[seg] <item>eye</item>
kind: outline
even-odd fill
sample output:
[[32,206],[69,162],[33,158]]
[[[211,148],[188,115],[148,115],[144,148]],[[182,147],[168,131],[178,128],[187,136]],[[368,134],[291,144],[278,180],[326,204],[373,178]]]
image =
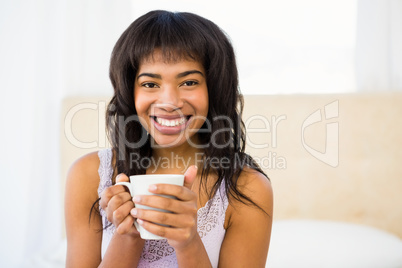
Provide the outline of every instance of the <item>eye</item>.
[[159,86],[157,84],[150,82],[146,82],[148,83],[144,83],[140,86],[142,86],[146,88],[156,88]]
[[193,86],[198,84],[198,82],[191,80],[189,81],[187,81],[182,84],[184,86]]

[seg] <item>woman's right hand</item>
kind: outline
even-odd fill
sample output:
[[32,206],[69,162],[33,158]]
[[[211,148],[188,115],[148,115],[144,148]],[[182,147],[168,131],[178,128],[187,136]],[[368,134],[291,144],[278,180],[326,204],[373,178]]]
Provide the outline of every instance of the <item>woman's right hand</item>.
[[[131,196],[124,186],[120,185],[114,185],[105,189],[101,194],[100,205],[105,212],[106,212],[108,221],[112,223],[115,227],[117,233],[121,235],[125,234],[134,235],[139,235],[139,233],[136,229],[134,225],[134,217],[130,214],[130,210],[134,208],[134,204]],[[129,182],[129,178],[124,174],[122,173],[116,176],[116,182]]]

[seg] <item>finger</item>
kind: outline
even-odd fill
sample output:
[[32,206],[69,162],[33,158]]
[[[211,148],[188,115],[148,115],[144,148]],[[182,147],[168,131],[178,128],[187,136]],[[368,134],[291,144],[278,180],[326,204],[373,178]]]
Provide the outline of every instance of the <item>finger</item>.
[[121,223],[117,226],[116,231],[118,234],[122,235],[130,232],[133,227],[134,222],[134,218],[130,215],[127,215]]
[[161,209],[175,213],[182,214],[193,214],[197,212],[196,198],[194,193],[187,189],[183,187],[182,188],[189,192],[189,195],[193,195],[195,196],[186,201],[182,200],[174,199],[156,195],[149,195],[135,196],[133,200],[136,205],[144,205],[149,207]]
[[129,193],[125,192],[122,192],[118,194],[113,196],[108,203],[105,209],[107,215],[107,219],[111,222],[114,222],[113,215],[113,214],[119,207],[128,202],[130,204],[134,207],[134,205],[131,199],[131,195]]
[[105,189],[101,194],[100,199],[100,205],[104,210],[108,205],[108,204],[112,198],[116,195],[121,193],[128,192],[128,191],[125,186],[119,185],[115,185]]
[[131,215],[136,218],[139,219],[158,224],[166,225],[170,227],[177,228],[193,228],[196,224],[196,219],[195,215],[187,214],[176,214],[147,209],[135,208],[131,210]]
[[107,207],[108,210],[114,211],[120,207],[122,205],[127,202],[131,202],[129,203],[133,204],[130,194],[126,192],[122,192],[113,196],[110,200]]
[[116,227],[117,226],[128,216],[126,215],[130,215],[130,211],[134,208],[134,203],[130,200],[120,206],[115,210],[114,210],[112,214],[113,219],[113,223]]
[[163,237],[167,239],[172,239],[177,241],[189,239],[191,235],[191,229],[185,228],[174,228],[163,226],[150,222],[144,220],[138,219],[137,221],[143,228],[152,233],[159,236]]
[[116,178],[116,182],[130,182],[129,178],[126,174],[122,173],[121,173],[117,175]]
[[156,185],[151,185],[148,190],[150,192],[154,194],[161,195],[166,195],[175,197],[180,200],[186,201],[190,200],[194,198],[194,193],[189,189],[185,187],[177,185],[169,184],[154,184]]
[[198,169],[196,165],[193,165],[188,168],[184,175],[184,187],[191,189],[193,183],[197,175],[197,171]]
[[[106,209],[111,198],[116,195],[122,192],[127,191],[128,191],[125,186],[119,185],[115,185],[105,189],[101,194],[100,199],[100,206],[104,209]],[[129,178],[123,173],[121,173],[116,176],[116,182],[128,182],[129,180]]]

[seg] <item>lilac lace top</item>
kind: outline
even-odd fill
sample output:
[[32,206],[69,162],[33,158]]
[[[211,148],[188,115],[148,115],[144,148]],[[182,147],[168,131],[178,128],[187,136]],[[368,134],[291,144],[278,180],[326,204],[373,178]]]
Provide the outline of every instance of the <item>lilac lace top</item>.
[[[198,231],[213,267],[218,267],[219,256],[221,245],[225,235],[224,223],[226,210],[228,205],[228,201],[225,193],[224,182],[220,187],[213,198],[208,201],[206,205],[198,210],[197,225]],[[139,268],[152,267],[158,268],[167,267],[178,267],[177,261],[174,248],[170,246],[166,240],[146,240],[138,266]],[[99,170],[100,182],[98,191],[99,197],[103,190],[112,185],[112,177],[113,173],[112,164],[112,149],[105,149],[98,152],[100,162]],[[102,259],[104,255],[115,230],[114,226],[108,221],[104,210],[100,208],[104,230],[102,240]],[[105,229],[106,225],[110,227]],[[210,208],[208,209],[209,204]]]

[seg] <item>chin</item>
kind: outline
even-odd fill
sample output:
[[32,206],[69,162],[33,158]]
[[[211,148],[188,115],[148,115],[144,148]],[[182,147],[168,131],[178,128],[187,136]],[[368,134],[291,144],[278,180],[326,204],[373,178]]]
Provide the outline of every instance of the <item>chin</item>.
[[176,136],[168,137],[155,137],[151,140],[153,140],[153,144],[151,141],[151,145],[163,148],[173,148],[178,147],[188,142],[184,135],[179,135],[181,136],[174,135]]

